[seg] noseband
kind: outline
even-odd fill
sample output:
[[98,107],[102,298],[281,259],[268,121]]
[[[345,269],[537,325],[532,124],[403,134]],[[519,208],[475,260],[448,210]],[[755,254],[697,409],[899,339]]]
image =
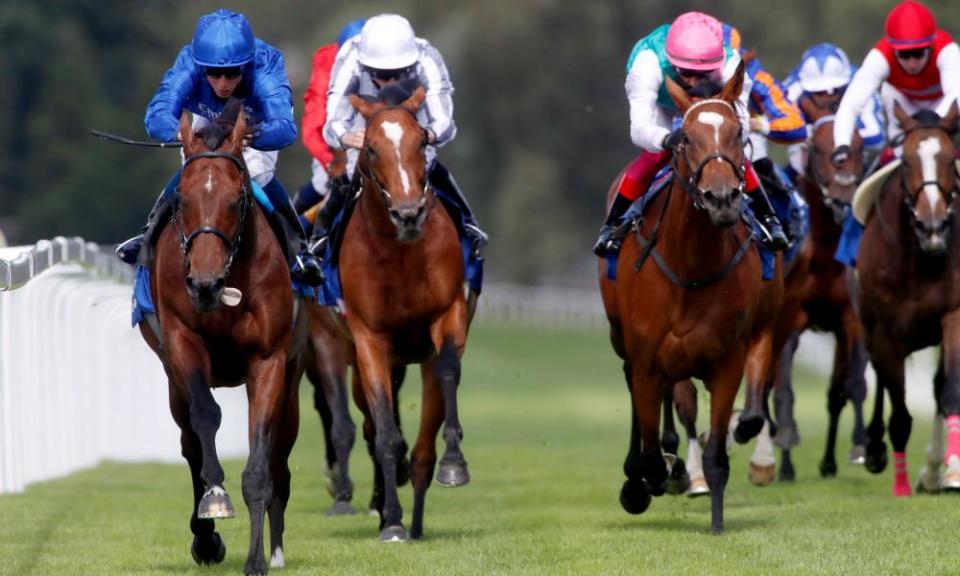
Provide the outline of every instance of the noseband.
[[180,186],[176,188],[176,203],[174,213],[174,219],[180,235],[180,244],[188,275],[190,270],[190,260],[189,255],[193,242],[200,236],[204,234],[211,234],[218,237],[226,244],[228,251],[228,256],[224,266],[224,278],[228,277],[233,262],[238,251],[245,220],[251,203],[250,192],[247,182],[250,178],[242,158],[228,152],[206,151],[191,155],[185,159],[182,170],[191,163],[197,160],[207,158],[224,158],[232,161],[241,172],[241,192],[239,220],[231,237],[219,229],[211,226],[201,226],[186,236],[183,228],[181,215],[182,207],[182,196]]
[[[713,160],[720,160],[729,164],[733,169],[738,179],[738,185],[737,189],[741,194],[744,188],[745,178],[745,169],[742,155],[740,163],[736,163],[729,156],[718,150],[708,155],[698,164],[693,168],[686,153],[686,146],[689,137],[684,132],[681,142],[673,156],[673,170],[681,185],[693,202],[695,208],[699,210],[706,209],[703,201],[704,191],[698,186],[703,171],[708,163]],[[707,99],[694,103],[684,115],[681,125],[685,124],[687,116],[695,109],[703,105],[713,103],[720,103],[735,111],[730,103],[720,99]],[[687,178],[681,178],[679,169],[678,160],[681,150],[687,174]]]

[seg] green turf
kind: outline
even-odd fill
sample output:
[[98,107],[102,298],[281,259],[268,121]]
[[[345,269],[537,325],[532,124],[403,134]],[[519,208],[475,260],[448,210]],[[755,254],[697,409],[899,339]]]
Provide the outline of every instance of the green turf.
[[[376,519],[365,515],[331,518],[322,515],[331,502],[324,489],[321,430],[309,402],[310,384],[304,384],[303,421],[293,460],[293,493],[287,515],[286,548],[286,574],[868,574],[948,574],[960,571],[956,549],[960,502],[953,496],[892,498],[890,470],[877,477],[844,462],[849,446],[850,416],[842,418],[839,477],[822,481],[815,472],[823,444],[823,383],[798,376],[799,419],[804,442],[795,453],[799,476],[794,484],[755,488],[746,481],[747,447],[734,449],[726,512],[726,533],[719,537],[709,534],[709,499],[659,497],[642,516],[628,516],[617,503],[628,432],[627,398],[618,363],[603,335],[480,327],[473,333],[464,366],[460,400],[472,484],[459,489],[430,488],[423,541],[405,544],[379,544]],[[191,502],[187,465],[139,465],[108,463],[60,480],[33,486],[23,494],[0,496],[0,574],[236,574],[242,572],[249,540],[240,487],[242,461],[228,461],[226,486],[238,508],[238,518],[217,523],[229,549],[222,566],[198,568],[190,559],[189,507]],[[364,447],[356,446],[351,464],[358,491],[354,502],[363,507],[370,496],[371,468]],[[400,400],[408,438],[414,435],[419,406],[419,384],[414,370]],[[911,478],[920,466],[930,427],[917,421],[910,451]],[[412,506],[412,490],[400,489],[408,527]]]

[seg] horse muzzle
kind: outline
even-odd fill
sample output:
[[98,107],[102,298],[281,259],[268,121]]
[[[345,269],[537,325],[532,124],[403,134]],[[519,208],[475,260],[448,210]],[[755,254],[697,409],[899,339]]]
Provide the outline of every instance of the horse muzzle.
[[208,312],[218,310],[221,304],[221,298],[224,292],[226,285],[226,279],[222,276],[216,277],[188,275],[186,279],[186,288],[195,308],[199,312]]
[[707,212],[713,224],[721,228],[726,228],[732,226],[740,219],[742,200],[743,195],[738,188],[733,188],[724,192],[718,192],[711,190],[705,190],[702,194],[703,205]]
[[918,240],[921,251],[930,256],[941,256],[946,254],[950,243],[951,235],[951,218],[945,218],[929,222],[918,220],[914,221],[914,227]]
[[414,205],[407,205],[396,208],[391,208],[389,211],[390,218],[397,230],[397,237],[400,242],[408,243],[418,240],[423,234],[427,211],[425,203],[418,203]]

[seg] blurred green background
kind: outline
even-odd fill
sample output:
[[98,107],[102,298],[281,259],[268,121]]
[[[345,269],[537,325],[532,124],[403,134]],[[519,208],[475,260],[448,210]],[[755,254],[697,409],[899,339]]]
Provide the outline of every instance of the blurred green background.
[[[138,149],[102,143],[87,134],[92,127],[144,139],[143,111],[181,46],[189,42],[198,16],[221,6],[246,13],[256,35],[284,51],[299,123],[313,50],[334,40],[341,26],[351,19],[392,11],[408,16],[419,35],[432,41],[443,53],[456,88],[455,113],[460,136],[440,153],[457,177],[493,239],[488,252],[488,278],[525,283],[593,284],[591,244],[601,220],[604,194],[616,173],[633,156],[623,84],[626,59],[633,44],[656,26],[689,9],[703,9],[739,27],[747,48],[756,48],[766,67],[777,77],[785,77],[806,47],[823,40],[838,43],[857,63],[880,36],[892,0],[811,0],[796,2],[614,0],[586,2],[551,0],[487,0],[480,2],[426,0],[329,2],[316,0],[236,1],[5,0],[0,6],[0,112],[0,226],[16,245],[55,235],[78,235],[104,244],[130,237],[140,227],[152,202],[179,162],[176,151]],[[291,194],[309,178],[309,156],[300,141],[280,154],[279,175]],[[960,13],[954,0],[927,1],[945,30],[960,34]]]

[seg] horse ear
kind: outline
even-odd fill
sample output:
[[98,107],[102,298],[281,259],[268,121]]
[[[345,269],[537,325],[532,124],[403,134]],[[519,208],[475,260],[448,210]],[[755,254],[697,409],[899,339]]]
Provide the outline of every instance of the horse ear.
[[916,121],[906,113],[897,101],[894,101],[894,115],[904,132],[906,132],[915,127]]
[[954,100],[945,116],[940,120],[940,126],[949,134],[954,134],[960,131],[960,123],[958,123],[958,119],[960,119],[960,110],[958,110],[958,101]]
[[349,97],[351,105],[367,120],[375,114],[378,109],[383,106],[378,106],[377,103],[370,102],[354,94]]
[[233,149],[233,153],[236,155],[241,155],[243,150],[244,139],[246,135],[246,130],[247,126],[246,115],[242,109],[241,109],[235,122],[231,136],[231,141]]
[[184,155],[188,156],[192,155],[194,135],[192,125],[192,116],[188,110],[184,109],[181,114],[179,132],[183,147]]
[[720,93],[719,97],[727,102],[732,104],[738,100],[743,89],[745,68],[744,60],[741,60],[733,76],[726,83]]
[[665,77],[667,91],[676,105],[681,115],[685,113],[688,108],[692,105],[692,101],[689,95],[682,87],[669,77]]
[[808,118],[814,121],[818,120],[823,115],[823,111],[816,106],[808,97],[801,97],[798,102],[801,112]]
[[401,106],[413,113],[416,114],[422,105],[426,95],[426,92],[423,86],[419,86],[408,99],[403,102]]
[[757,50],[750,50],[741,55],[743,62],[749,63],[757,57]]

